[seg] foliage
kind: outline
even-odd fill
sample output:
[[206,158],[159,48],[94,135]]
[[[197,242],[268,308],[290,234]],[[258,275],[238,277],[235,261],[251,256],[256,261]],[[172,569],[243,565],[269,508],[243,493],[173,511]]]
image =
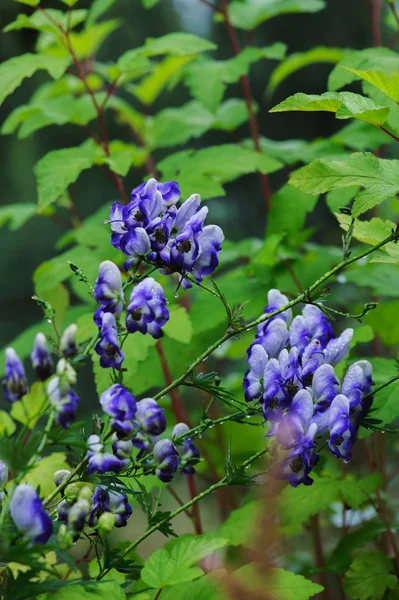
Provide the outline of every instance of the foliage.
[[[31,325],[2,347],[4,403],[0,412],[0,587],[5,599],[44,599],[224,600],[250,597],[284,600],[347,597],[353,600],[393,600],[398,594],[399,551],[391,483],[396,474],[385,456],[396,456],[398,407],[398,284],[399,102],[397,34],[384,45],[358,50],[325,45],[288,53],[285,41],[256,46],[275,20],[302,13],[309,24],[328,4],[322,0],[203,0],[221,35],[226,34],[233,54],[226,56],[214,41],[187,31],[171,31],[157,37],[145,30],[145,41],[110,60],[108,52],[123,25],[117,0],[93,0],[87,10],[74,0],[47,7],[38,0],[19,0],[21,13],[3,29],[5,37],[26,29],[35,41],[31,52],[11,57],[0,66],[0,104],[24,100],[7,113],[0,134],[35,140],[53,130],[54,147],[31,166],[36,182],[37,204],[18,198],[0,208],[0,225],[41,237],[41,228],[50,221],[67,228],[32,276]],[[259,116],[267,111],[276,128],[283,118],[295,124],[315,117],[307,112],[334,113],[334,132],[324,138],[275,140],[262,136]],[[326,91],[310,89],[277,100],[289,77],[319,63],[331,68]],[[263,236],[223,240],[221,205],[240,233],[243,221],[266,214]],[[89,170],[114,187],[108,202],[89,215],[85,179]],[[399,29],[399,3],[372,1],[374,37],[381,9],[392,29]],[[228,202],[241,184],[247,193],[236,215]],[[155,17],[162,7],[158,0],[142,0],[142,5]],[[209,213],[219,225],[203,226],[208,206],[199,209],[199,197],[209,202]],[[323,366],[333,369],[322,390],[315,380]],[[262,73],[260,98],[254,96],[251,76]],[[129,197],[126,179],[132,177],[138,185]],[[81,384],[88,401],[78,407]],[[335,338],[331,324],[344,333]],[[141,543],[158,532],[146,548]],[[64,133],[74,131],[72,145]],[[314,543],[315,560],[307,550]]]

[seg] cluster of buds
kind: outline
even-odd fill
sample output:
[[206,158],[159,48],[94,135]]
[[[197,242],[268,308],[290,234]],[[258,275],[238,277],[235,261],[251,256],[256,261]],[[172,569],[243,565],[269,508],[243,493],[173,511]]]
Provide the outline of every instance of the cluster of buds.
[[[287,453],[280,467],[280,476],[287,479],[294,486],[301,484],[310,485],[314,481],[308,476],[320,458],[316,446],[327,437],[329,447],[334,456],[349,462],[360,423],[371,408],[372,366],[366,359],[350,365],[341,386],[333,368],[348,355],[353,333],[353,329],[346,329],[339,337],[335,337],[330,323],[319,308],[310,304],[305,306],[302,314],[293,318],[290,308],[259,324],[255,340],[248,350],[248,362],[250,367],[244,378],[245,397],[247,401],[259,400],[263,405],[263,413],[269,428],[268,436],[275,436],[279,447]],[[270,314],[288,304],[287,298],[277,290],[270,290],[265,314]]]

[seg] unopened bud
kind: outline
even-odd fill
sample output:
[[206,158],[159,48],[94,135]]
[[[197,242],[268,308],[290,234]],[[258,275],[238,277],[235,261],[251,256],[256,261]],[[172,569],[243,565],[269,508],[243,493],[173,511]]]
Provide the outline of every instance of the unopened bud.
[[77,328],[76,324],[72,324],[65,330],[61,337],[60,342],[60,349],[62,353],[65,358],[71,358],[77,355],[78,351],[78,345],[76,340]]
[[108,535],[112,530],[115,524],[115,515],[109,512],[105,512],[99,517],[98,526],[98,530],[101,535]]
[[59,386],[61,393],[66,394],[69,390],[70,386],[73,386],[77,380],[77,376],[76,372],[72,366],[64,359],[60,359],[57,364],[56,371],[59,378]]
[[4,487],[8,480],[8,468],[7,464],[4,461],[0,460],[0,490]]
[[85,525],[86,520],[90,512],[91,508],[91,504],[88,500],[84,499],[79,499],[71,508],[68,515],[68,526],[75,531],[82,531]]
[[70,471],[65,469],[61,469],[56,471],[53,476],[54,482],[57,488],[70,474]]
[[70,505],[75,503],[80,497],[80,492],[89,485],[85,482],[75,482],[75,483],[68,485],[65,491],[65,499]]

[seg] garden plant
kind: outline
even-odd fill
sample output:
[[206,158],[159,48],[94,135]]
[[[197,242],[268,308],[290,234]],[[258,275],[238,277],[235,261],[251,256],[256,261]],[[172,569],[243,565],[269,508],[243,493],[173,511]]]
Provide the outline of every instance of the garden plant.
[[[291,54],[283,40],[267,46],[253,45],[255,29],[281,15],[307,13],[308,22],[327,5],[325,0],[186,0],[189,6],[202,2],[231,46],[231,57],[219,56],[216,43],[190,32],[173,31],[156,38],[148,30],[142,47],[129,47],[115,62],[102,58],[102,45],[122,28],[117,0],[60,1],[20,0],[21,14],[3,29],[3,36],[21,29],[34,30],[35,52],[14,56],[0,65],[0,103],[33,76],[38,83],[32,96],[6,115],[0,133],[25,139],[58,125],[54,148],[32,165],[37,183],[37,204],[18,199],[0,208],[0,223],[15,231],[35,217],[39,238],[41,221],[65,227],[53,254],[32,273],[34,294],[25,304],[37,321],[2,346],[3,394],[0,415],[0,595],[7,600],[155,599],[168,600],[306,600],[310,598],[364,600],[399,599],[398,472],[399,362],[399,224],[399,159],[399,4],[391,0],[365,2],[374,46],[362,49],[319,46]],[[278,121],[288,111],[329,112],[342,121],[331,136],[310,141],[299,139],[273,140],[262,135],[259,119],[262,110]],[[262,205],[265,237],[228,240],[220,212],[212,207],[227,203],[241,177],[252,182],[236,220]],[[275,102],[283,82],[306,67],[321,63],[331,65],[325,92],[315,95],[304,90]],[[83,219],[82,209],[91,189],[80,183],[89,169],[114,186],[108,201]],[[272,68],[259,103],[252,92],[251,69],[270,63]],[[65,148],[62,132],[73,128],[80,144]],[[154,111],[159,98],[183,98],[182,103]],[[163,0],[141,0],[155,17]],[[328,220],[331,236],[319,235],[318,220]],[[109,136],[109,123],[118,126],[119,137]],[[225,143],[211,143],[216,130]],[[135,187],[128,190],[126,179],[133,176]]]

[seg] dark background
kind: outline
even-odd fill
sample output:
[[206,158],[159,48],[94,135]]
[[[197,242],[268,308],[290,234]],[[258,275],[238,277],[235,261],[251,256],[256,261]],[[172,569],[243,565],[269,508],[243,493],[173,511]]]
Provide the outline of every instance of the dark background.
[[[27,326],[42,316],[30,299],[33,292],[32,275],[38,264],[55,254],[54,243],[64,231],[63,227],[43,217],[36,217],[14,234],[3,227],[0,233],[0,274],[2,306],[0,322],[0,348],[5,345]],[[172,31],[188,31],[212,39],[220,49],[212,55],[216,58],[230,58],[231,52],[224,26],[213,22],[212,11],[198,0],[162,0],[153,10],[145,10],[139,0],[119,0],[106,15],[110,18],[121,17],[122,25],[104,44],[97,55],[100,61],[114,60],[126,50],[141,45],[147,37],[157,37]],[[255,32],[253,45],[266,46],[279,40],[287,44],[289,54],[319,45],[359,49],[372,46],[369,0],[328,0],[328,9],[312,15],[285,15],[267,22]],[[254,96],[260,107],[259,122],[262,135],[278,140],[297,138],[311,139],[330,134],[339,127],[332,116],[324,113],[269,115],[267,109],[294,92],[320,93],[326,90],[326,80],[332,65],[319,65],[308,67],[289,77],[279,88],[272,99],[265,101],[263,93],[275,62],[263,61],[250,70]],[[31,138],[19,140],[14,136],[1,137],[0,204],[37,201],[33,166],[49,150],[76,145],[83,141],[82,130],[76,126],[52,126],[35,133]],[[228,239],[237,240],[249,235],[264,237],[264,209],[257,176],[248,176],[228,185],[226,197],[212,202],[213,220],[222,225]],[[100,170],[93,169],[82,174],[72,191],[80,213],[84,217],[106,202],[110,203],[115,197],[115,190]],[[36,33],[32,30],[21,30],[0,35],[0,55],[2,61],[17,55],[35,50]],[[28,102],[39,82],[48,77],[40,73],[26,81],[5,102],[0,111],[2,122],[15,107]],[[173,92],[164,93],[153,107],[154,112],[167,106],[179,106],[188,100],[186,88],[178,86]],[[33,10],[10,0],[0,0],[1,27],[14,20],[19,12]],[[331,218],[320,205],[311,218],[320,226],[319,235],[325,240],[325,235],[332,236],[331,242],[339,239],[339,231],[330,232]],[[228,142],[227,134],[211,132],[193,143],[197,146]],[[142,181],[144,171],[131,169],[125,182],[126,189],[130,189]],[[110,139],[116,137],[132,142],[112,120],[106,120]],[[239,85],[229,87],[226,96],[242,97]],[[274,189],[283,183],[283,173],[271,178]],[[63,8],[62,2],[42,2],[42,7]],[[90,7],[90,2],[81,0],[75,8]],[[239,31],[243,43],[248,33]],[[164,155],[161,150],[154,158],[159,159]],[[241,135],[248,135],[244,125]]]

